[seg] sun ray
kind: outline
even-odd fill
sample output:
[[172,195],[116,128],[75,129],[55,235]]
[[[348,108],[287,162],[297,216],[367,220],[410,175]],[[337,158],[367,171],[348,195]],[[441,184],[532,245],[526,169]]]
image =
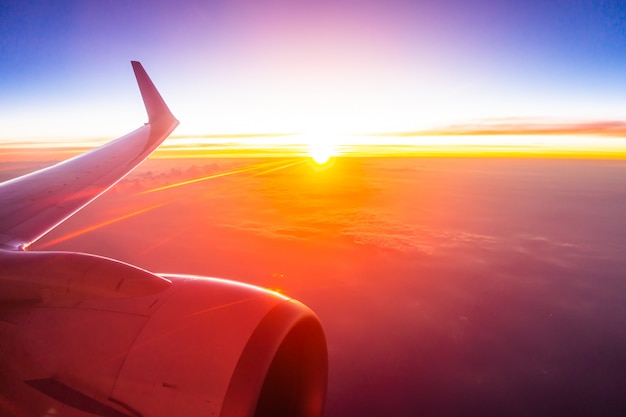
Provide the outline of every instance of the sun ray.
[[183,181],[176,183],[154,188],[152,189],[141,192],[140,194],[146,194],[164,190],[186,185],[221,177],[257,170],[285,163],[282,159],[281,161],[275,161],[269,162],[250,165],[240,169],[224,172],[213,174],[206,176]]
[[76,237],[101,228],[135,216],[163,206],[169,203],[160,203],[155,205],[126,214],[88,227],[83,228],[79,230],[62,236],[56,239],[50,241],[40,246],[41,249],[57,244]]
[[258,176],[283,169],[296,165],[306,162],[304,160],[300,160],[294,162],[288,163],[284,165],[272,168],[269,169],[258,173],[253,174],[252,176]]

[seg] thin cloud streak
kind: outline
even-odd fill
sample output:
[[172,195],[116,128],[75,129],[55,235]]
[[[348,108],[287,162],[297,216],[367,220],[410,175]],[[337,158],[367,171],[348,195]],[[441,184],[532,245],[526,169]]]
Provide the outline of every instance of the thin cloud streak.
[[408,137],[417,136],[440,136],[457,135],[466,136],[489,135],[592,135],[605,135],[626,137],[626,122],[621,120],[605,120],[571,123],[563,123],[546,121],[511,119],[498,120],[456,125],[444,126],[438,129],[428,130],[372,133],[371,136]]

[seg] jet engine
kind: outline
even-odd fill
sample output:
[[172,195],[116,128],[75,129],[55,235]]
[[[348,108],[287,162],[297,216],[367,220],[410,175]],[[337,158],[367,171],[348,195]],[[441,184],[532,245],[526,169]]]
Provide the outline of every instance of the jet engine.
[[277,293],[249,285],[221,279],[174,275],[157,275],[124,263],[92,255],[54,252],[0,252],[0,281],[3,292],[0,296],[0,364],[5,372],[0,377],[0,414],[18,416],[187,417],[320,416],[323,411],[327,378],[327,352],[324,334],[318,318],[304,305]]

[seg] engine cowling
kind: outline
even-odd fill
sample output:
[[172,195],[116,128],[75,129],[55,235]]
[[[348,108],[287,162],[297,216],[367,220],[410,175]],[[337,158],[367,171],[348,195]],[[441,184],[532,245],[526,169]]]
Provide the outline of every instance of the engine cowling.
[[[61,294],[56,281],[54,289],[47,288],[45,277],[38,281],[43,296],[0,311],[0,334],[5,342],[0,358],[7,373],[0,378],[0,410],[17,415],[46,415],[123,417],[220,416],[224,417],[257,416],[318,416],[322,414],[327,382],[327,354],[324,333],[318,318],[304,305],[279,294],[256,287],[222,279],[172,275],[154,276],[160,283],[144,287],[151,289],[145,294],[133,294],[116,298],[95,296],[99,291],[85,289],[90,281],[99,279],[87,271],[80,277],[81,289],[73,299],[69,289]],[[84,255],[99,263],[118,261]],[[37,293],[37,287],[31,287],[25,294]],[[44,296],[53,292],[57,297]],[[91,268],[106,271],[110,268]]]
[[325,394],[327,361],[325,340],[318,320],[309,309],[300,303],[271,292],[246,285],[215,279],[167,276],[172,281],[176,291],[150,319],[133,345],[122,368],[112,397],[127,404],[132,404],[144,413],[151,416],[192,415],[232,417],[239,416],[316,416],[321,414]]

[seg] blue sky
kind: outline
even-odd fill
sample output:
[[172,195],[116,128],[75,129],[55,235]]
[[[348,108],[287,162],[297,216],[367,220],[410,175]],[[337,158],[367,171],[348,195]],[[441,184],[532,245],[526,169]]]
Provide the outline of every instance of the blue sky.
[[179,134],[334,131],[339,132],[408,131],[464,123],[505,119],[571,121],[621,120],[626,108],[626,2],[558,1],[374,1],[298,2],[263,0],[224,2],[211,1],[109,2],[3,2],[0,14],[0,135],[2,139],[118,136],[145,120],[128,60],[142,61],[181,123]]

